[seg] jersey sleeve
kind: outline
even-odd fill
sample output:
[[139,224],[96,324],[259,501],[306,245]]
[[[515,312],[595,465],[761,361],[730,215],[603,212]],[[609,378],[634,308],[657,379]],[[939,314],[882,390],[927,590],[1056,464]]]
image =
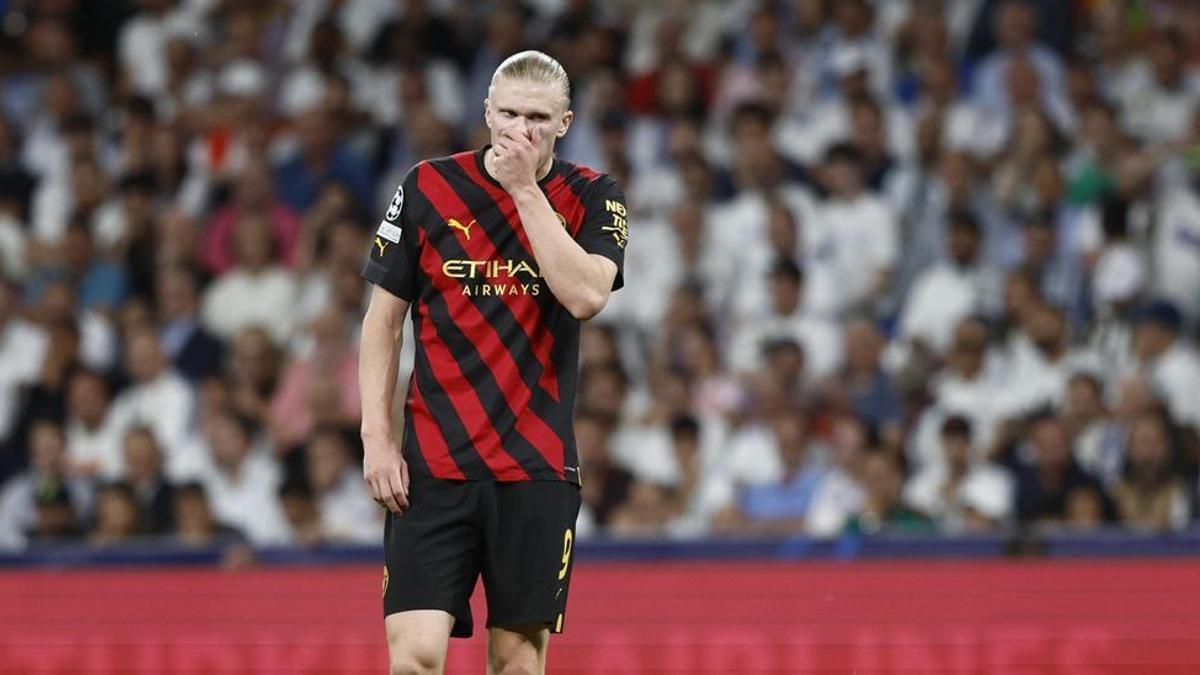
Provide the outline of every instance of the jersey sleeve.
[[415,221],[411,215],[413,208],[404,196],[414,188],[416,172],[414,168],[405,178],[394,194],[373,236],[370,249],[362,270],[363,277],[399,298],[411,302],[417,295],[417,275],[419,264],[419,235]]
[[628,239],[627,212],[625,198],[621,188],[612,177],[605,175],[600,177],[592,184],[584,201],[585,211],[584,220],[576,240],[584,250],[591,254],[598,254],[610,259],[617,265],[617,274],[614,280],[612,290],[617,290],[623,286],[623,270],[624,252]]

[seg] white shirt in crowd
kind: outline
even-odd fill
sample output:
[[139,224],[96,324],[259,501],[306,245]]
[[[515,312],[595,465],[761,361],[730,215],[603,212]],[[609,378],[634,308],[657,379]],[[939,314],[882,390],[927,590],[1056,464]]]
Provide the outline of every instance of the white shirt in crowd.
[[79,419],[69,418],[65,427],[67,453],[71,464],[98,465],[100,477],[107,480],[119,478],[124,473],[123,430],[118,429],[110,410],[110,414],[106,414],[101,423],[96,428],[89,428]]
[[162,450],[165,460],[170,464],[172,456],[184,447],[193,422],[194,406],[194,392],[186,381],[172,370],[164,369],[154,380],[127,388],[116,397],[109,412],[113,434],[120,439],[133,426],[146,426],[152,431]]
[[866,493],[862,485],[854,478],[838,466],[824,474],[813,495],[805,523],[805,532],[814,537],[827,538],[839,536],[849,519],[861,510],[866,500]]
[[[837,142],[850,140],[850,107],[840,98],[813,104],[803,126],[790,125],[777,127],[773,139],[782,154],[803,165],[817,164],[828,148]],[[915,147],[914,121],[908,111],[900,106],[889,106],[883,109],[884,121],[890,152],[898,158],[906,158],[911,156]]]
[[985,312],[993,308],[1001,283],[1000,273],[989,267],[964,267],[948,262],[936,263],[918,277],[908,295],[900,317],[899,332],[904,339],[921,339],[940,353],[944,353],[949,346],[956,326],[964,319],[977,312]]
[[202,301],[201,316],[206,327],[216,335],[227,340],[232,338],[243,329],[253,325],[261,325],[277,344],[286,344],[293,328],[294,305],[298,294],[296,281],[290,272],[277,265],[254,275],[241,268],[235,268],[218,278],[205,293]]
[[1130,134],[1142,140],[1154,143],[1170,143],[1184,140],[1188,136],[1196,106],[1197,91],[1188,86],[1186,74],[1177,88],[1166,87],[1156,78],[1150,65],[1144,61],[1134,65],[1132,76],[1128,78],[1121,90],[1116,92],[1121,106],[1121,123]]
[[354,470],[348,470],[340,482],[329,492],[319,495],[318,506],[323,534],[330,539],[336,541],[359,543],[376,543],[383,534],[382,510],[369,496],[363,485],[360,473]]
[[210,463],[203,472],[201,479],[205,486],[216,519],[238,529],[255,545],[287,544],[289,540],[291,530],[284,516],[278,495],[281,478],[279,466],[265,449],[259,448],[249,452],[234,475],[228,474]]
[[820,317],[808,315],[799,311],[789,316],[768,315],[757,321],[749,321],[742,323],[732,336],[728,353],[730,367],[736,372],[748,372],[759,368],[762,363],[762,346],[766,340],[789,339],[797,343],[803,349],[805,376],[812,381],[834,374],[843,362],[843,342],[840,324]]
[[11,317],[0,329],[0,437],[6,436],[10,432],[20,405],[20,388],[38,381],[49,343],[45,331],[36,325],[17,317]]
[[896,223],[882,200],[867,192],[852,200],[829,200],[817,207],[815,216],[803,229],[808,273],[806,277],[806,306],[817,314],[834,315],[866,299],[878,275],[893,269],[898,255],[898,247]]
[[1200,319],[1200,198],[1193,189],[1178,188],[1166,194],[1162,200],[1157,225],[1154,230],[1153,243],[1152,288],[1157,296],[1172,301],[1189,320]]
[[[12,477],[0,487],[0,551],[8,550],[19,551],[25,548],[28,542],[27,532],[35,527],[38,518],[36,501],[38,485],[38,479],[31,471]],[[93,485],[84,478],[67,479],[65,486],[73,508],[80,517],[86,518],[92,509],[94,494]]]
[[1004,470],[988,463],[979,463],[971,466],[949,496],[942,491],[949,475],[945,461],[927,466],[909,479],[903,491],[904,500],[908,505],[931,517],[950,532],[961,531],[966,523],[967,510],[973,511],[994,522],[1001,522],[1011,517],[1014,491],[1013,478]]
[[152,95],[165,91],[168,81],[168,61],[166,57],[166,48],[169,41],[175,37],[194,38],[205,25],[196,14],[204,11],[206,5],[212,5],[214,0],[192,0],[181,4],[179,8],[156,15],[141,11],[125,23],[118,37],[117,49],[119,61],[123,71],[130,77],[134,90],[139,94]]
[[1151,383],[1166,403],[1173,418],[1181,424],[1189,424],[1200,430],[1200,358],[1195,351],[1184,344],[1182,338],[1177,338],[1170,348],[1149,366]]

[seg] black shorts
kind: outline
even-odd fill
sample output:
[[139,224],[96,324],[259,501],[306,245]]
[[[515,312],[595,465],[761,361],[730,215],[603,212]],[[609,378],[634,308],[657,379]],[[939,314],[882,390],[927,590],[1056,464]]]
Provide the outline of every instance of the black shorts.
[[449,481],[413,474],[410,484],[410,507],[400,518],[389,512],[385,527],[385,577],[383,593],[384,615],[415,609],[439,609],[454,615],[453,637],[471,637],[473,622],[469,601],[477,580],[482,573],[488,608],[487,627],[500,627],[545,624],[554,634],[562,631],[573,561],[574,529],[581,503],[580,489],[572,483],[555,481],[499,482],[483,481]]

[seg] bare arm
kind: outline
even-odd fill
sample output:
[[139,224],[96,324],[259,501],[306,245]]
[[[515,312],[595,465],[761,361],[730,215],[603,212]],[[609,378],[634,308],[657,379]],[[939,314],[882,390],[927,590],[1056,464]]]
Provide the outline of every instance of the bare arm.
[[496,160],[497,178],[513,198],[542,276],[558,301],[578,320],[586,320],[596,315],[606,304],[618,271],[616,263],[603,256],[586,252],[561,225],[545,195],[537,185],[535,175],[538,138],[536,129],[532,140],[521,135],[505,133],[497,145],[503,151],[503,158]]
[[372,497],[400,516],[408,506],[408,472],[395,439],[391,421],[391,411],[395,393],[400,343],[404,321],[410,303],[375,285],[362,326],[359,365],[359,383],[362,406],[361,434],[364,445],[364,478]]

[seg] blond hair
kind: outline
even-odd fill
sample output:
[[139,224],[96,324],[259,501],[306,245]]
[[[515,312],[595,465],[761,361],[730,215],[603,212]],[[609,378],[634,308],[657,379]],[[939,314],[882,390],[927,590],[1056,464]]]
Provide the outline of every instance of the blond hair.
[[543,52],[535,50],[527,50],[510,55],[494,71],[489,87],[489,95],[500,79],[523,80],[557,85],[563,96],[564,109],[569,107],[571,91],[569,79],[565,70],[557,60]]

